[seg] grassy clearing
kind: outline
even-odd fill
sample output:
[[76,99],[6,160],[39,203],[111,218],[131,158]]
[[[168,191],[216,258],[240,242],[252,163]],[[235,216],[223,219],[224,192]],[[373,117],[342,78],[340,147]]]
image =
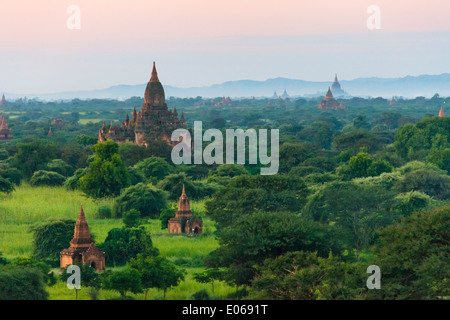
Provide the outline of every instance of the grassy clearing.
[[78,123],[84,125],[90,122],[95,123],[99,123],[104,121],[104,119],[79,119]]
[[[29,229],[32,224],[42,222],[49,219],[77,219],[81,203],[82,205],[91,231],[97,243],[103,243],[110,229],[124,226],[120,219],[100,219],[95,216],[99,206],[106,205],[112,206],[113,199],[95,200],[86,197],[79,191],[68,191],[62,187],[32,187],[26,183],[17,188],[10,196],[5,195],[0,198],[0,250],[6,258],[11,259],[21,256],[31,256],[33,249],[32,243],[33,239]],[[148,219],[144,221],[145,228],[151,233],[154,246],[158,248],[161,254],[177,264],[185,265],[186,279],[177,287],[170,290],[166,293],[166,299],[190,299],[193,293],[205,288],[211,295],[211,285],[198,283],[192,279],[194,273],[202,271],[201,263],[203,257],[219,246],[214,234],[215,228],[213,222],[204,217],[204,202],[191,201],[191,206],[196,215],[201,215],[204,220],[204,234],[197,237],[181,235],[168,234],[167,229],[162,230],[158,219]],[[59,282],[55,285],[47,288],[52,300],[72,300],[75,296],[75,291],[67,289],[65,283]],[[215,298],[223,297],[236,290],[225,283],[215,281]],[[117,292],[101,290],[98,299],[114,299],[120,297]],[[149,290],[148,299],[163,299],[163,291]],[[79,290],[79,299],[90,299],[87,288]],[[143,299],[143,294],[129,295],[136,299]],[[59,269],[54,269],[55,273],[60,273]]]

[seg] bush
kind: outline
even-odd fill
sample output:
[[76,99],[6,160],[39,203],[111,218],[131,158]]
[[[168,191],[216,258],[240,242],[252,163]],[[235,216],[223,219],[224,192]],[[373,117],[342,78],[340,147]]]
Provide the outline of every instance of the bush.
[[4,271],[0,271],[0,300],[47,300],[49,295],[45,289],[45,285],[41,271],[33,268],[25,268],[20,267]]
[[35,258],[40,260],[45,259],[49,259],[54,267],[58,265],[60,257],[59,254],[62,249],[68,247],[72,238],[75,225],[75,221],[71,220],[57,220],[31,226],[30,230],[33,234],[33,243],[34,249],[33,253]]
[[150,181],[155,184],[159,181],[163,179],[168,175],[174,172],[174,168],[167,161],[162,158],[156,157],[151,157],[137,163],[134,168],[142,172],[145,177]]
[[240,289],[235,291],[236,292],[231,293],[226,296],[226,299],[235,300],[240,300],[248,296],[248,291],[244,288]]
[[0,170],[0,177],[7,179],[16,185],[20,185],[22,178],[20,171],[15,168],[5,168],[7,169]]
[[322,174],[323,172],[323,170],[319,168],[310,166],[304,166],[300,165],[292,168],[289,173],[289,175],[293,176],[302,177],[312,174]]
[[205,289],[203,289],[193,294],[192,297],[193,300],[212,300],[210,296]]
[[132,209],[128,211],[123,213],[122,218],[124,224],[126,228],[136,227],[140,225],[140,212],[134,209]]
[[400,192],[419,191],[423,192],[430,196],[438,199],[443,200],[450,198],[450,176],[442,175],[434,171],[422,169],[410,172],[405,175],[404,179],[397,183],[396,187]]
[[64,185],[67,190],[74,190],[78,187],[78,183],[80,179],[86,172],[86,168],[80,168],[75,171],[73,176],[66,179]]
[[162,191],[150,185],[140,183],[127,189],[115,200],[113,211],[116,217],[121,217],[123,213],[132,209],[139,211],[142,217],[158,218],[161,212],[161,210],[167,206],[166,194]]
[[154,256],[158,255],[158,249],[153,247],[151,236],[145,229],[143,226],[136,228],[114,228],[109,231],[104,243],[100,244],[98,247],[105,252],[105,258],[107,265],[123,265],[132,258],[136,258],[137,254],[142,253],[143,255]]
[[99,206],[97,213],[97,218],[102,219],[106,219],[111,218],[112,214],[112,211],[110,207],[105,205],[101,206]]
[[167,207],[169,208],[162,209],[161,212],[159,219],[161,220],[161,229],[167,229],[168,227],[168,220],[171,218],[175,217],[176,213],[176,208],[174,207]]
[[73,168],[64,161],[60,159],[55,159],[53,160],[47,164],[48,169],[51,171],[56,172],[66,177],[67,177],[73,174]]
[[7,179],[0,177],[0,192],[4,192],[9,194],[10,193],[14,191],[15,189],[14,185]]
[[59,186],[63,185],[66,179],[65,177],[60,174],[56,172],[40,170],[35,172],[30,180],[30,184],[33,186]]
[[158,183],[158,188],[168,192],[170,200],[176,200],[180,197],[184,184],[186,193],[190,199],[198,200],[212,195],[223,187],[217,183],[214,183],[202,181],[193,181],[187,177],[185,173],[182,172],[177,174],[172,174],[168,176]]
[[427,195],[421,192],[415,191],[411,191],[411,192],[400,194],[395,197],[395,205],[394,203],[395,208],[399,210],[403,215],[408,215],[415,211],[425,208],[430,204],[431,198]]

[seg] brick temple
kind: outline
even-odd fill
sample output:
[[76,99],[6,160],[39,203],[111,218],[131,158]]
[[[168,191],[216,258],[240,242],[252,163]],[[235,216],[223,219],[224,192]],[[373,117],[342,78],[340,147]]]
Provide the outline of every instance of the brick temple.
[[158,77],[155,62],[153,62],[153,68],[152,73],[144,94],[144,102],[140,111],[136,113],[136,108],[134,108],[131,119],[127,112],[126,119],[122,121],[120,126],[114,126],[112,121],[107,131],[105,121],[99,132],[98,141],[99,143],[109,139],[113,140],[119,144],[128,142],[147,146],[156,141],[164,141],[172,146],[176,145],[179,141],[171,142],[171,134],[176,129],[187,128],[183,112],[179,119],[176,108],[169,110],[165,101],[165,94],[164,89]]
[[13,137],[11,130],[8,127],[8,125],[5,119],[4,115],[2,115],[0,121],[0,141],[3,141],[12,139]]
[[203,224],[202,220],[194,217],[190,208],[189,200],[185,192],[185,188],[183,184],[183,190],[178,202],[178,209],[174,218],[169,219],[168,224],[168,233],[175,233],[198,234],[202,234]]
[[322,110],[326,110],[331,109],[333,110],[344,109],[342,102],[340,103],[334,98],[330,88],[329,86],[327,93],[325,97],[321,103],[319,103],[318,108]]
[[81,207],[77,221],[75,226],[73,239],[70,242],[70,247],[60,252],[60,267],[63,268],[68,265],[72,265],[80,262],[83,264],[87,264],[99,271],[105,270],[105,253],[97,248],[95,245],[95,241],[92,239],[82,206]]

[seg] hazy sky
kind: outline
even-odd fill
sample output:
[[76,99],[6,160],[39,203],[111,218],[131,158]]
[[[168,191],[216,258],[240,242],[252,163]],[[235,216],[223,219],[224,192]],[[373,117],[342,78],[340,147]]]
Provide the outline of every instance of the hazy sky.
[[[450,73],[450,0],[229,0],[0,0],[0,92],[23,93],[42,93],[103,88],[120,84],[141,84],[149,81],[152,62],[156,61],[160,79],[164,85],[183,87],[200,86],[242,79],[263,80],[280,77],[308,80],[331,81],[336,71],[341,79],[352,79],[360,77],[399,77],[409,75]],[[70,30],[66,21],[72,16],[66,10],[71,4],[80,7],[80,29]],[[380,7],[380,29],[368,30],[367,21],[373,14],[366,11],[371,4]]]

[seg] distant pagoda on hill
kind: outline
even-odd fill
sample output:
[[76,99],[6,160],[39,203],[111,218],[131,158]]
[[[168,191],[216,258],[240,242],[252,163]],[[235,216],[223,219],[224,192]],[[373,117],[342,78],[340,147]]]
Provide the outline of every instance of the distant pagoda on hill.
[[397,102],[394,96],[393,96],[391,100],[389,101],[389,105],[392,105],[390,106],[395,105],[397,104]]
[[4,94],[3,93],[2,98],[0,101],[0,106],[5,105],[7,102]]
[[144,102],[139,112],[134,108],[131,120],[127,112],[126,119],[118,126],[114,126],[112,122],[107,132],[105,121],[102,128],[99,131],[98,142],[103,142],[109,139],[113,140],[119,144],[129,142],[147,146],[156,141],[164,141],[171,146],[176,145],[179,141],[171,142],[171,134],[176,129],[188,129],[182,112],[179,120],[176,108],[173,111],[169,110],[165,101],[165,95],[163,87],[158,78],[155,63],[153,61],[153,68],[150,80],[147,85],[144,95]]
[[441,108],[439,112],[439,115],[437,116],[444,118],[445,116],[444,110],[442,105]]
[[331,90],[334,96],[338,97],[341,96],[345,96],[346,94],[347,93],[343,90],[342,89],[340,84],[338,80],[337,74],[335,74],[335,79],[331,87]]
[[322,101],[323,102],[319,103],[318,108],[322,110],[326,110],[333,109],[331,110],[345,109],[341,101],[340,103],[334,98],[330,88],[329,86],[327,93],[325,97]]

